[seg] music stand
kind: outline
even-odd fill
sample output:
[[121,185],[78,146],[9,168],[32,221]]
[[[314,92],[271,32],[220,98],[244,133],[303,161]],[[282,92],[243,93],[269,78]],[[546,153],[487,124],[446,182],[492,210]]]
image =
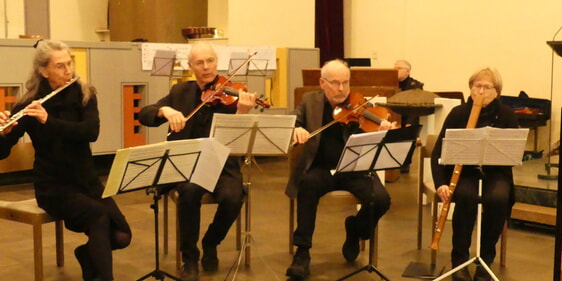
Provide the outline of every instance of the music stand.
[[155,269],[137,280],[144,280],[151,277],[161,281],[166,277],[178,281],[182,280],[161,270],[159,260],[158,201],[161,196],[156,187],[161,184],[187,181],[195,183],[208,190],[213,190],[228,156],[229,149],[213,139],[206,139],[200,139],[173,141],[122,149],[117,151],[104,192],[102,197],[106,197],[142,189],[146,189],[146,194],[153,194],[153,202],[150,207],[154,210],[155,248]]
[[[376,171],[399,168],[410,163],[415,148],[415,144],[422,125],[415,125],[392,130],[369,133],[358,134],[350,136],[343,151],[336,169],[336,173],[366,171],[371,176],[375,176]],[[361,272],[366,271],[370,273],[374,272],[384,280],[390,280],[373,265],[374,247],[374,242],[372,233],[368,236],[371,237],[369,244],[369,264],[337,280],[344,280]],[[373,224],[374,202],[370,201],[370,224]],[[376,226],[370,225],[369,229],[373,232]]]
[[[480,165],[509,166],[520,165],[525,147],[529,129],[505,129],[489,127],[474,129],[447,129],[443,141],[443,147],[441,157],[441,164],[450,165]],[[481,238],[482,202],[481,198],[478,202],[477,217],[476,256],[438,277],[434,281],[442,280],[447,277],[473,263],[481,265],[495,281],[499,281],[490,268],[480,256]],[[478,196],[481,197],[482,193],[482,178],[479,178],[479,185]]]
[[244,181],[243,185],[246,187],[247,194],[246,198],[245,235],[238,257],[227,274],[225,280],[232,274],[232,281],[236,278],[237,271],[241,263],[243,252],[245,255],[245,265],[249,267],[250,255],[250,242],[253,240],[251,234],[251,221],[250,217],[251,205],[251,176],[250,169],[252,163],[256,163],[254,156],[274,156],[287,155],[294,127],[296,116],[292,115],[225,114],[218,114],[214,114],[210,135],[218,141],[231,149],[230,156],[245,156],[243,169]]

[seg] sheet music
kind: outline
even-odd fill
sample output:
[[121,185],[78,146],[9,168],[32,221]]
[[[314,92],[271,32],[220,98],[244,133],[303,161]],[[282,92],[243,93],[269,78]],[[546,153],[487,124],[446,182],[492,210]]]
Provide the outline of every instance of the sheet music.
[[[254,155],[282,155],[287,154],[295,124],[296,116],[292,115],[245,114],[214,114],[210,135],[215,138],[221,143],[231,148],[231,155],[247,155],[249,151]],[[257,128],[252,147],[249,147],[251,143],[252,130],[255,124]]]
[[443,146],[441,158],[441,163],[446,164],[481,165],[502,165],[511,166],[521,164],[529,129],[520,129],[483,127],[475,129],[448,129],[443,140]]
[[346,144],[346,148],[341,156],[338,166],[336,169],[337,172],[345,172],[369,170],[376,153],[378,145],[382,140],[386,134],[386,131],[375,132],[358,134],[354,134],[349,137]]
[[161,184],[186,181],[194,183],[212,192],[228,156],[230,149],[213,139],[205,138],[188,140],[170,141],[118,150],[114,159],[103,196],[104,197],[112,196],[116,194],[152,186],[156,178],[158,169],[167,150],[168,157],[157,184]]
[[385,131],[372,132],[368,133],[354,134],[349,137],[341,156],[336,171],[339,172],[365,171],[373,171],[383,170],[401,167],[411,156],[413,152],[415,141],[422,127],[415,125],[413,126]]

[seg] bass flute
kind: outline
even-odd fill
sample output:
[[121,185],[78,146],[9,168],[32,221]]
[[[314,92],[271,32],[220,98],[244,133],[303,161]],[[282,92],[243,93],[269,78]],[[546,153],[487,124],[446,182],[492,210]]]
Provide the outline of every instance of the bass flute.
[[[37,101],[41,104],[42,104],[63,90],[67,87],[75,82],[81,78],[79,76],[75,76],[75,77],[64,85],[58,88],[42,98]],[[27,114],[23,112],[23,109],[18,112],[10,116],[10,117],[5,124],[0,125],[0,133],[4,131],[6,128],[10,126],[23,117],[27,115]]]
[[[439,219],[435,228],[430,248],[434,250],[437,250],[439,246],[439,243],[445,223],[447,218],[452,197],[461,174],[463,165],[456,164],[454,168],[448,188],[449,188],[451,194],[448,200],[444,202],[440,214]],[[471,129],[475,128],[477,123],[482,106],[482,102],[483,98],[481,96],[477,96],[473,101],[473,103],[467,124],[466,128]]]

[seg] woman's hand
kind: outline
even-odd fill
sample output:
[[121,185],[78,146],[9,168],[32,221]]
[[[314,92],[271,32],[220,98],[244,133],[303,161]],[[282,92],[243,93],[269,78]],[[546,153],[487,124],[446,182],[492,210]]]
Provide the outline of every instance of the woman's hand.
[[[3,125],[8,121],[11,114],[10,111],[3,111],[5,112],[0,112],[0,125]],[[9,133],[16,124],[17,126],[17,122],[14,122],[14,123],[4,129],[0,134],[0,135],[4,135]]]
[[39,101],[33,101],[28,105],[24,108],[23,112],[27,115],[33,117],[35,117],[41,124],[45,124],[48,118],[48,113]]
[[450,201],[450,198],[452,194],[450,190],[448,185],[441,185],[436,191],[441,200],[444,202]]

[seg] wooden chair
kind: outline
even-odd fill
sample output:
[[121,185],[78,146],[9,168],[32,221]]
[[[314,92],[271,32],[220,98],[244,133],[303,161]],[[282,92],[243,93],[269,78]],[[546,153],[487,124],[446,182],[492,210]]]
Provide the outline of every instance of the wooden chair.
[[[422,246],[423,211],[423,195],[425,194],[428,200],[433,200],[434,205],[432,209],[432,225],[430,237],[433,235],[434,228],[437,224],[439,214],[438,213],[437,203],[441,200],[436,193],[436,189],[432,179],[430,164],[430,159],[437,139],[437,135],[428,135],[425,144],[423,144],[419,150],[418,169],[418,218],[417,241],[417,245],[418,251]],[[507,222],[505,223],[501,236],[500,245],[500,265],[505,268],[506,262],[507,236]],[[436,264],[436,260],[437,250],[431,250],[431,264]],[[427,243],[429,244],[430,240],[428,238]]]
[[[177,204],[179,195],[176,190],[171,190],[168,194],[164,196],[164,212],[163,216],[164,224],[164,237],[163,241],[164,245],[164,254],[168,254],[168,198],[176,204],[176,245],[175,249],[176,253],[176,268],[180,271],[182,263],[180,247],[179,219],[179,214],[177,211]],[[242,227],[241,216],[239,216],[236,221],[236,249],[241,251],[242,245]],[[205,192],[201,200],[201,204],[218,204],[211,195]],[[249,254],[250,248],[246,246],[245,251],[246,259],[245,261],[246,265],[249,265]],[[249,208],[247,204],[245,204],[245,209],[246,215],[249,215]]]
[[[294,255],[293,235],[295,228],[296,214],[296,200],[289,197],[289,253]],[[330,192],[324,196],[325,198],[336,199],[341,203],[345,201],[351,201],[356,205],[359,203],[355,197],[350,193],[346,191],[339,190]],[[301,146],[297,146],[290,151],[289,156],[289,163],[290,171],[292,171],[292,167],[295,165],[299,155],[301,152]],[[378,252],[378,227],[374,230],[372,238],[374,242],[373,257],[372,256],[373,265],[377,266],[377,257],[376,253]],[[365,240],[360,240],[361,245],[360,247],[363,252],[365,249]]]
[[[55,219],[46,213],[43,209],[39,208],[35,199],[30,199],[19,201],[0,201],[0,218],[8,220],[32,225],[33,230],[34,266],[34,275],[36,281],[43,281],[43,263],[42,232],[42,225],[46,223],[55,222],[56,256],[57,266],[62,267],[64,263],[63,228],[63,221]],[[32,169],[34,151],[31,143],[18,143],[12,149],[10,156],[0,162],[0,173],[6,173],[16,171]]]

